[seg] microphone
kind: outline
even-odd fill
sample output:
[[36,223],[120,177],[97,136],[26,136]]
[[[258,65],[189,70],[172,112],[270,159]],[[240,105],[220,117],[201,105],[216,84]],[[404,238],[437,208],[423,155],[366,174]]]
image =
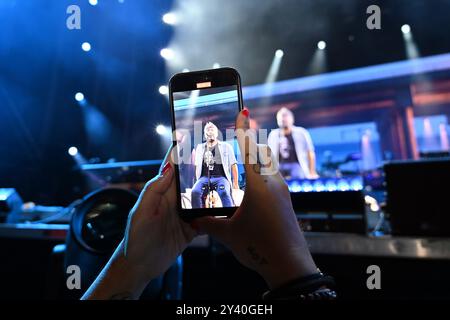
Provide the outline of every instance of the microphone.
[[209,150],[207,150],[204,154],[204,159],[205,163],[209,166],[212,164],[213,164],[214,160],[213,157],[214,159],[212,152]]

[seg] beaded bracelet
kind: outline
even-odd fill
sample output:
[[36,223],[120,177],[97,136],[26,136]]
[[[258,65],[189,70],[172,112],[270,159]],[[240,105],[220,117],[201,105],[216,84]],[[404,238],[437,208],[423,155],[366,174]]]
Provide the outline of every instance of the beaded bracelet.
[[263,294],[263,300],[334,300],[337,296],[336,292],[330,288],[334,287],[335,285],[334,279],[320,272],[315,274],[300,278],[292,281],[280,287]]

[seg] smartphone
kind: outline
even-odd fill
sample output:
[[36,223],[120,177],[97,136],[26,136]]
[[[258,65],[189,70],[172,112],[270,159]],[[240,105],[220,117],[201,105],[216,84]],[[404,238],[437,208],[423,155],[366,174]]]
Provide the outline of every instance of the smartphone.
[[180,73],[173,76],[169,83],[169,96],[172,118],[173,142],[174,146],[172,154],[175,166],[177,197],[177,204],[181,218],[187,221],[203,216],[231,217],[243,199],[245,183],[244,169],[240,160],[239,149],[235,136],[235,120],[238,113],[243,108],[243,104],[240,75],[234,68],[218,68],[216,69]]

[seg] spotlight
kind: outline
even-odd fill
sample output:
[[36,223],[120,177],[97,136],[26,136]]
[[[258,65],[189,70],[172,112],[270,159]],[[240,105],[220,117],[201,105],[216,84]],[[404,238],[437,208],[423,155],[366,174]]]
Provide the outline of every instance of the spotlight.
[[324,41],[319,41],[317,44],[318,49],[320,50],[324,50],[326,47],[326,42]]
[[283,50],[279,49],[277,50],[276,50],[275,55],[277,58],[281,58],[285,55],[284,54]]
[[75,147],[73,146],[68,149],[68,154],[72,156],[76,156],[78,153],[78,149]]
[[168,87],[165,85],[163,85],[159,87],[159,93],[163,95],[167,95],[169,90],[168,91]]
[[163,125],[159,124],[161,125],[159,125],[156,127],[156,131],[159,135],[163,135],[167,132],[167,128]]
[[75,95],[75,100],[79,102],[83,101],[85,98],[84,99],[84,94],[80,92],[77,92]]
[[411,32],[411,28],[408,24],[404,24],[403,26],[402,24],[401,30],[403,34],[407,34]]
[[220,68],[220,64],[216,62],[216,63],[213,64],[213,69],[215,69]]
[[189,69],[185,68],[181,71],[184,72],[182,73],[189,72]]
[[160,54],[164,59],[169,60],[173,59],[174,57],[174,51],[172,49],[168,48],[163,48],[162,50],[161,48]]
[[[282,60],[282,58],[284,54],[283,50],[279,49],[277,49],[274,54],[270,67],[265,80],[265,83],[268,84],[275,82],[278,76]],[[266,87],[268,91],[272,87]]]
[[81,46],[83,51],[87,52],[91,50],[91,46],[89,42],[83,42]]
[[89,4],[93,5],[91,6],[95,6],[99,3],[98,2],[97,0],[89,0]]
[[163,22],[170,25],[174,25],[177,24],[177,18],[176,14],[172,12],[167,12],[169,13],[164,14],[162,18]]

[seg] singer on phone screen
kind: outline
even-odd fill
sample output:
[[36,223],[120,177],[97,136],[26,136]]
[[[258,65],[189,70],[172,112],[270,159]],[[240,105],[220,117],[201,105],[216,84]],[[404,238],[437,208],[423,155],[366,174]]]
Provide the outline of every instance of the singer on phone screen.
[[232,197],[231,188],[239,189],[237,162],[233,148],[227,143],[218,140],[218,129],[216,125],[211,122],[207,122],[204,128],[204,135],[206,142],[198,145],[195,150],[195,175],[196,181],[192,189],[191,198],[192,208],[201,208],[214,206],[215,201],[212,199],[215,191],[220,198],[221,207],[230,207],[234,206]]

